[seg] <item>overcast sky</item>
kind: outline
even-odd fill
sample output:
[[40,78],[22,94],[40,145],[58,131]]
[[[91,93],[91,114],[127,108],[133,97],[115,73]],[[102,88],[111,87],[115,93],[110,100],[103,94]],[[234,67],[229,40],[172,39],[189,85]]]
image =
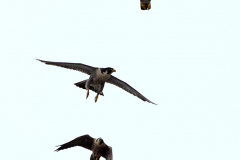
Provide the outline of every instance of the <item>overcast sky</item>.
[[[240,73],[240,2],[236,0],[201,0],[196,1],[188,0],[152,0],[152,9],[148,11],[140,10],[140,0],[107,0],[103,1],[95,0],[43,0],[39,1],[21,0],[1,1],[0,2],[0,46],[1,78],[0,107],[1,111],[0,122],[0,158],[6,160],[67,160],[85,160],[89,159],[91,152],[85,149],[77,147],[54,153],[55,146],[62,144],[86,133],[95,138],[102,137],[107,145],[113,146],[113,154],[114,160],[204,160],[240,160],[240,154]],[[143,101],[119,88],[107,83],[103,91],[104,97],[100,96],[97,103],[94,102],[95,93],[91,92],[86,101],[86,91],[76,87],[72,84],[88,78],[86,74],[72,70],[43,64],[35,60],[35,58],[51,61],[82,63],[96,67],[113,67],[116,71],[113,75],[128,83],[150,100],[159,105],[155,105]]]

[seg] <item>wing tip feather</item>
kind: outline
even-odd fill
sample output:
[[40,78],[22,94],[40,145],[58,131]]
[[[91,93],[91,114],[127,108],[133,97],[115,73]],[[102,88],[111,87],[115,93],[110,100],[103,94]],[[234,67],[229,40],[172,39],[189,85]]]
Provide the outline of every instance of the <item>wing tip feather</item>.
[[39,59],[36,58],[35,60],[39,61],[43,63],[46,63],[46,61]]
[[61,148],[61,145],[58,145],[54,147],[60,147],[55,150],[53,151],[56,152],[57,152],[61,150],[60,148]]

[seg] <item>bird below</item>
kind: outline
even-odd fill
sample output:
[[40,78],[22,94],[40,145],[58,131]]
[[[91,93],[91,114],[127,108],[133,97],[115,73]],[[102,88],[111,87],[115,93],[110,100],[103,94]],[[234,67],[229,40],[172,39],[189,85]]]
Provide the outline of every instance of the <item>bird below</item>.
[[86,99],[88,98],[89,94],[89,90],[91,90],[97,93],[96,97],[95,98],[95,103],[97,102],[98,98],[99,94],[100,95],[104,96],[103,91],[103,87],[104,89],[105,82],[115,85],[132,94],[142,100],[150,103],[155,104],[146,98],[136,90],[129,85],[125,82],[111,75],[114,72],[116,72],[116,70],[110,67],[104,68],[98,68],[79,63],[73,63],[59,62],[43,61],[45,60],[35,59],[37,60],[44,63],[48,65],[52,65],[75,70],[80,71],[89,75],[90,75],[89,79],[84,80],[74,84],[80,88],[85,89],[87,90]]
[[141,10],[147,10],[151,9],[151,0],[140,0],[140,4]]
[[59,148],[55,150],[57,152],[61,150],[62,150],[77,146],[80,146],[84,148],[88,149],[92,151],[92,153],[90,157],[90,160],[99,160],[101,156],[102,157],[103,157],[107,160],[113,160],[112,149],[113,148],[105,144],[102,138],[95,139],[88,135],[84,135],[82,136],[78,137],[74,139],[73,140],[61,145],[60,145],[56,147],[60,147]]

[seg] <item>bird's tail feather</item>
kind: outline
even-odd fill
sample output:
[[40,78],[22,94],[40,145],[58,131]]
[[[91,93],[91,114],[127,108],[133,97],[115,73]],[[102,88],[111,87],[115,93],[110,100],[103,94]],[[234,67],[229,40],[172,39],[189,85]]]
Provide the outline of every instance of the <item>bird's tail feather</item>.
[[[75,83],[76,86],[83,89],[86,89],[85,84],[87,80],[86,80],[79,82]],[[90,88],[89,89],[97,93],[98,91],[98,89],[93,87],[94,86],[90,86]],[[100,95],[104,96],[104,94],[102,92],[98,94],[100,94]]]

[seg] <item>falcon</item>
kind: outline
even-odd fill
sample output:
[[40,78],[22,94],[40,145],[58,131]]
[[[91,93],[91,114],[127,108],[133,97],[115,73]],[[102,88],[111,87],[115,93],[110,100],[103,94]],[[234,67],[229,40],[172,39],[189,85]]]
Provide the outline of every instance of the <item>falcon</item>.
[[141,10],[147,10],[151,9],[151,0],[140,0],[140,4]]
[[57,152],[61,150],[62,150],[77,146],[80,146],[87,149],[92,151],[92,153],[90,157],[90,160],[99,160],[101,156],[102,157],[103,157],[107,160],[113,160],[112,151],[112,147],[109,146],[105,144],[102,138],[95,139],[90,136],[86,134],[86,135],[81,136],[76,138],[71,141],[61,145],[60,145],[56,147],[60,147],[59,148],[55,150]]
[[78,87],[87,90],[86,99],[88,98],[89,94],[89,90],[91,90],[97,93],[96,97],[95,98],[95,103],[97,102],[98,98],[99,94],[100,95],[104,96],[103,91],[103,87],[104,89],[105,82],[115,85],[132,94],[142,100],[156,105],[156,104],[152,102],[145,97],[132,87],[125,82],[111,75],[114,72],[116,72],[116,70],[110,67],[104,68],[98,68],[79,63],[73,63],[59,62],[43,61],[45,60],[35,59],[37,60],[44,63],[48,65],[52,65],[75,70],[88,74],[90,78],[74,84]]

